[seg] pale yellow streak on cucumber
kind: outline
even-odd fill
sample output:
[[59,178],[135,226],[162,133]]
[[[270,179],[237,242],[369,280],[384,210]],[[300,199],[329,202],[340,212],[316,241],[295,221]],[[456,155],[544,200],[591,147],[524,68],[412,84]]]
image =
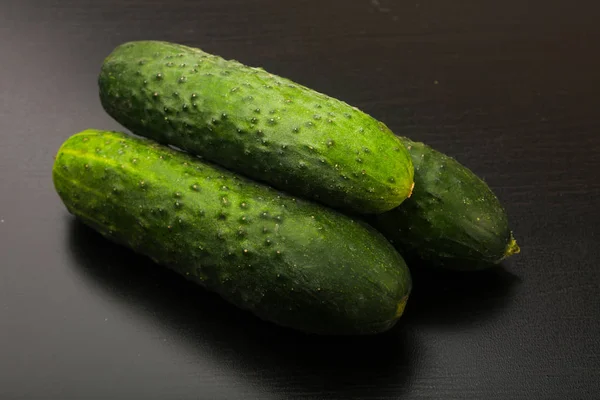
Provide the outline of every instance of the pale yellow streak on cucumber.
[[406,306],[407,300],[408,300],[408,296],[404,296],[400,302],[398,303],[396,312],[395,317],[398,318],[402,315]]
[[105,197],[105,194],[84,184],[77,180],[67,176],[57,170],[56,170],[52,173],[59,176],[63,179],[72,183],[82,188],[87,191],[92,193],[101,198]]
[[112,167],[116,168],[120,168],[128,171],[129,172],[135,172],[135,170],[131,168],[126,164],[121,164],[114,162],[114,160],[108,158],[100,157],[90,153],[83,153],[76,150],[64,149],[60,151],[65,154],[68,154],[75,157],[80,158],[90,159],[99,162],[104,163]]
[[[116,169],[120,169],[126,171],[131,174],[139,176],[139,168],[133,168],[127,163],[119,163],[110,158],[100,157],[94,154],[90,153],[83,153],[76,150],[70,149],[62,149],[61,152],[72,156],[77,158],[90,159],[98,162],[103,163]],[[152,171],[145,171],[145,174],[152,174]]]
[[[80,183],[76,180],[68,178],[64,175],[55,171],[54,173],[58,175],[63,179],[71,182],[79,188],[83,189],[96,195],[102,198],[100,192]],[[85,220],[88,220],[100,226],[103,226],[111,230],[111,228],[106,226],[106,225],[97,219],[93,217],[88,214],[81,211],[81,208],[77,208],[77,217],[81,218]]]

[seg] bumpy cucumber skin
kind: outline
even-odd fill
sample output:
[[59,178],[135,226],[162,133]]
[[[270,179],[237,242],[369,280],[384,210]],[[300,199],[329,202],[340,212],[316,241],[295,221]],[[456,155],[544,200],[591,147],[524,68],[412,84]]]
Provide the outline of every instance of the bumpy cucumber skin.
[[53,170],[54,187],[69,211],[110,240],[123,244],[217,293],[230,302],[274,323],[311,333],[344,335],[377,333],[390,329],[401,315],[412,286],[410,274],[402,258],[381,234],[366,224],[318,204],[292,197],[162,145],[116,132],[86,130],[69,138],[58,151]]
[[483,269],[494,265],[509,256],[519,252],[519,248],[510,230],[506,213],[500,202],[488,185],[470,170],[452,158],[422,143],[413,141],[405,137],[398,138],[405,145],[412,157],[415,173],[415,186],[412,196],[396,209],[373,218],[372,224],[385,235],[400,252],[408,257],[416,256],[443,268],[466,270]]
[[105,59],[98,79],[101,103],[108,114],[135,134],[177,147],[284,191],[354,213],[369,214],[391,210],[409,196],[413,185],[413,169],[411,159],[404,147],[397,144],[394,134],[381,122],[345,103],[263,70],[246,66],[234,60],[226,60],[194,48],[158,41],[141,41],[122,44]]

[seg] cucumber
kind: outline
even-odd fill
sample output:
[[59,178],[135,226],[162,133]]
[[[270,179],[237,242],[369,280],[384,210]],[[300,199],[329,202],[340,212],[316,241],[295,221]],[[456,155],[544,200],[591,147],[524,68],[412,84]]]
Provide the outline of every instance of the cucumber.
[[454,159],[441,153],[422,143],[413,141],[405,137],[398,137],[410,152],[413,161],[415,174],[415,187],[411,198],[395,209],[372,218],[371,223],[385,235],[400,252],[408,257],[417,257],[444,268],[465,270],[482,269],[491,266],[520,251],[509,227],[507,215],[499,200],[486,183],[467,168]]
[[313,202],[294,198],[265,185],[247,179],[194,157],[143,138],[136,138],[117,132],[87,130],[70,137],[58,151],[53,169],[53,179],[56,190],[68,211],[112,241],[125,245],[218,294],[231,303],[273,323],[311,333],[346,335],[374,334],[390,329],[401,316],[411,289],[411,277],[403,259],[380,233],[365,223]]
[[381,122],[345,103],[258,68],[246,66],[234,60],[227,60],[191,47],[159,41],[138,41],[121,44],[104,60],[98,80],[101,103],[108,114],[134,134],[147,137],[164,144],[172,145],[278,189],[353,213],[374,214],[393,209],[411,194],[413,183],[413,169],[410,156],[403,146],[398,146],[393,133]]

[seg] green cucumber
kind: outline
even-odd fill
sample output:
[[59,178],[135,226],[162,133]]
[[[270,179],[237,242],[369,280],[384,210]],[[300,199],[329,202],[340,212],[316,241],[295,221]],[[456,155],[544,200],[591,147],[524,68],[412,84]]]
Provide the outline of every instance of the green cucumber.
[[380,233],[365,223],[313,202],[294,198],[265,185],[247,179],[187,154],[145,139],[132,137],[122,133],[93,130],[87,130],[70,137],[58,151],[53,170],[54,186],[68,211],[112,241],[125,245],[220,295],[229,302],[273,323],[316,334],[372,334],[390,329],[402,314],[411,289],[411,277],[403,259]]
[[467,168],[454,159],[441,153],[422,143],[413,141],[403,136],[398,139],[407,147],[413,160],[415,175],[415,188],[411,197],[400,206],[389,212],[376,216],[372,220],[373,225],[385,235],[400,252],[408,257],[416,256],[442,267],[465,270],[486,268],[498,263],[507,257],[520,251],[509,227],[507,215],[499,200],[486,183]]
[[108,114],[136,135],[144,136],[165,144],[172,145],[278,189],[354,213],[375,214],[393,209],[411,194],[413,183],[413,169],[410,157],[403,146],[398,146],[393,133],[381,122],[345,103],[258,68],[246,66],[234,60],[226,60],[191,47],[159,41],[138,41],[121,44],[105,59],[98,79],[101,103]]

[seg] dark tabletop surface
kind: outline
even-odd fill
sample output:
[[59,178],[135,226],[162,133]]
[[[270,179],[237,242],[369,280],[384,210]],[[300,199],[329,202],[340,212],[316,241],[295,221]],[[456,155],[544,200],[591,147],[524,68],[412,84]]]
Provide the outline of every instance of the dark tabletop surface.
[[[286,399],[290,398],[441,399],[600,399],[600,155],[600,5],[592,0],[461,0],[393,0],[187,0],[21,1],[3,0],[0,7],[0,399]],[[415,289],[401,321],[391,332],[371,338],[312,338],[267,324],[123,248],[109,243],[69,215],[54,191],[50,171],[57,148],[70,135],[86,128],[121,128],[100,108],[96,80],[102,60],[118,43],[140,39],[160,39],[184,43],[279,74],[350,103],[385,122],[394,131],[428,143],[455,157],[486,180],[505,205],[522,252],[494,270],[477,274],[415,274]]]

